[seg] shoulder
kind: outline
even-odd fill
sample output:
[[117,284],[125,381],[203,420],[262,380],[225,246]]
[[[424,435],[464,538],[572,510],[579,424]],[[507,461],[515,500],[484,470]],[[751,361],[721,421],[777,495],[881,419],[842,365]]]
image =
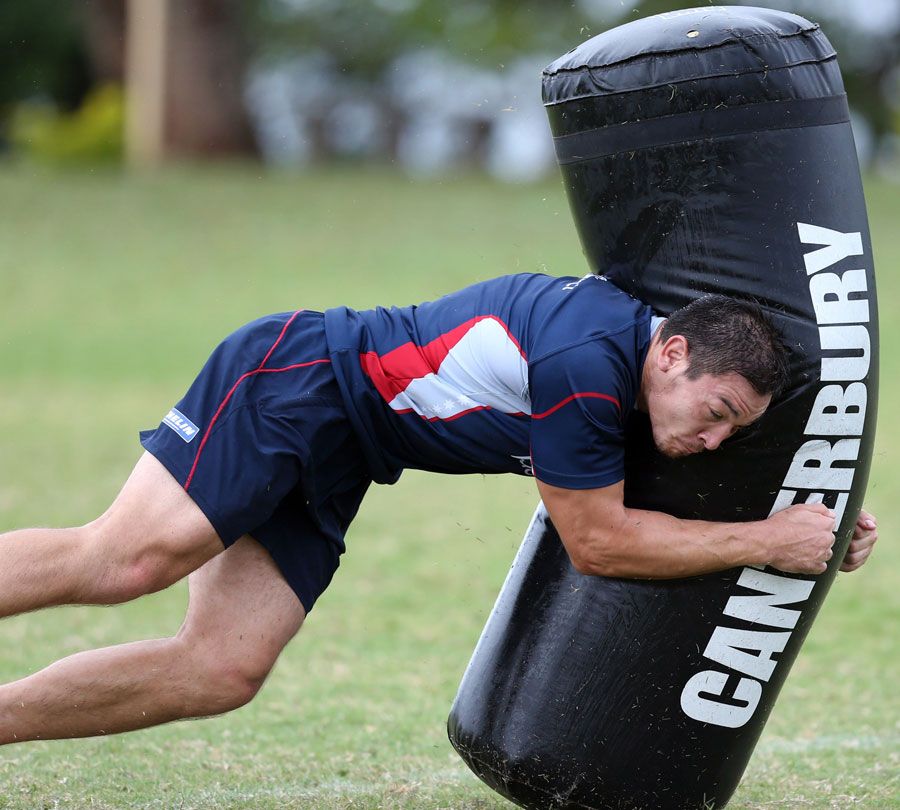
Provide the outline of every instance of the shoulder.
[[626,293],[601,276],[590,275],[570,282],[556,295],[554,304],[549,307],[540,329],[534,353],[530,359],[530,364],[536,364],[560,354],[571,356],[583,353],[611,353],[628,363],[629,359],[636,359],[647,341],[652,313],[650,307]]
[[600,308],[600,313],[612,323],[618,320],[625,321],[638,319],[645,311],[650,312],[649,306],[617,286],[605,276],[591,274],[578,280],[567,288],[573,293],[573,297],[582,302],[588,302],[593,306]]

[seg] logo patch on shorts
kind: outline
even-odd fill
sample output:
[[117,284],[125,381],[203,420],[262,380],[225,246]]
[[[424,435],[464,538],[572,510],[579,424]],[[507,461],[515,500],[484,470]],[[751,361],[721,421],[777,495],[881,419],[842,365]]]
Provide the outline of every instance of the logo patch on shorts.
[[190,443],[199,432],[199,428],[195,424],[176,409],[172,408],[164,418],[162,422],[176,432],[186,443]]

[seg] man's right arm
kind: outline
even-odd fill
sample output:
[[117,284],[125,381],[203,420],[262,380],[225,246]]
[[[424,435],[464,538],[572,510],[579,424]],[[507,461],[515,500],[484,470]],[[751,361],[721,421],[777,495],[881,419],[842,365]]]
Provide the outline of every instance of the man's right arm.
[[541,497],[576,569],[583,573],[614,577],[660,579],[692,576],[747,565],[767,565],[789,573],[818,574],[825,572],[833,543],[834,513],[821,504],[792,506],[762,521],[723,523],[679,519],[661,512],[627,508],[624,504],[624,482],[597,489],[578,490],[561,488],[537,481]]

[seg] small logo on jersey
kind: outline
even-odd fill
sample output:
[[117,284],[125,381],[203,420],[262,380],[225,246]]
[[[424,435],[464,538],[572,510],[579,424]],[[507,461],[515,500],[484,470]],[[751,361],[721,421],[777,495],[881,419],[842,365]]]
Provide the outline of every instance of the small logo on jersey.
[[583,281],[587,281],[589,278],[598,279],[602,281],[606,281],[606,276],[596,276],[592,273],[588,273],[587,275],[583,276],[577,281],[571,281],[567,284],[563,284],[563,289],[567,291],[574,290]]
[[164,418],[162,422],[176,432],[186,443],[190,443],[199,432],[199,428],[195,424],[176,409],[172,408]]
[[524,456],[513,455],[510,457],[520,462],[522,470],[522,474],[534,477],[533,463],[530,455]]

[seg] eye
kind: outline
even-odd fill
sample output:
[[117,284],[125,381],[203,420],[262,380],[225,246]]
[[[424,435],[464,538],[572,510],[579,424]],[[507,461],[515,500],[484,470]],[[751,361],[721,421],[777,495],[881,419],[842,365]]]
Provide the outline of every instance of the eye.
[[720,413],[712,409],[710,409],[710,414],[712,419],[716,421],[720,421],[724,416]]

